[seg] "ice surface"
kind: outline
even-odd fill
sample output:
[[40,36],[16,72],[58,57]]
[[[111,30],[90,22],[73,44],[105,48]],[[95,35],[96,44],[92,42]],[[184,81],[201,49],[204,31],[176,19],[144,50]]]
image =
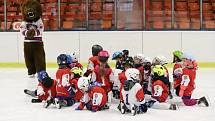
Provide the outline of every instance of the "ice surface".
[[[109,110],[102,111],[94,113],[86,110],[84,111],[76,111],[77,104],[73,105],[75,106],[59,109],[57,109],[53,106],[47,109],[43,108],[43,104],[41,103],[37,104],[33,104],[29,101],[31,101],[32,97],[26,95],[22,92],[26,88],[31,89],[35,89],[37,83],[37,79],[29,79],[26,73],[26,69],[0,69],[0,97],[1,95],[0,102],[0,121],[61,121],[120,121],[215,121],[215,81],[214,77],[215,73],[215,69],[202,69],[198,70],[197,75],[196,84],[196,88],[193,94],[193,97],[197,98],[204,95],[208,95],[210,99],[211,105],[210,107],[203,107],[197,106],[189,107],[183,106],[179,107],[179,110],[175,111],[167,110],[149,109],[147,113],[134,116],[131,116],[131,114],[126,114],[122,115],[117,109],[117,104],[113,104]],[[55,69],[49,69],[48,73],[54,78]]]

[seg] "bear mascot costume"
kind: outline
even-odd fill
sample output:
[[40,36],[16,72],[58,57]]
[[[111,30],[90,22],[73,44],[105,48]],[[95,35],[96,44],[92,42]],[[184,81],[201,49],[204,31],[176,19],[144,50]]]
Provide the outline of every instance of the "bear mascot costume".
[[25,63],[28,70],[28,73],[29,77],[34,77],[34,76],[36,73],[46,69],[45,53],[44,48],[42,37],[43,32],[44,30],[44,26],[41,18],[42,14],[42,8],[40,2],[37,0],[24,0],[23,4],[22,2],[22,7],[21,11],[22,11],[23,20],[20,26],[20,31],[24,39],[24,53]]

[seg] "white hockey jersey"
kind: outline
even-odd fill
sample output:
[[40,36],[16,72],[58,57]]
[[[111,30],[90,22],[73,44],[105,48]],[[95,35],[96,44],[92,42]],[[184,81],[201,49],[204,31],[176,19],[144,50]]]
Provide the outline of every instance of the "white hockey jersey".
[[[24,42],[42,42],[42,34],[44,30],[44,26],[41,17],[38,21],[34,22],[29,22],[23,21],[20,26],[20,31],[22,35],[24,38]],[[28,36],[26,35],[28,30],[31,30],[29,29],[33,29],[35,30],[35,34],[34,38],[30,39],[26,37]]]
[[144,92],[142,87],[139,83],[135,83],[135,85],[128,91],[124,91],[126,90],[122,89],[121,94],[121,98],[122,98],[124,99],[120,99],[124,101],[124,103],[128,109],[132,108],[129,106],[134,105],[139,106],[145,102],[144,97]]

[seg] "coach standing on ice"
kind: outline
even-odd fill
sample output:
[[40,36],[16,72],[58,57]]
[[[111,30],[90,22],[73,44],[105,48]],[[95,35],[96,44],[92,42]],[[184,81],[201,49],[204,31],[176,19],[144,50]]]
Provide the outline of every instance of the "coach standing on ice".
[[21,33],[24,38],[24,53],[25,63],[28,70],[28,74],[31,79],[35,75],[37,71],[38,72],[43,71],[41,70],[46,70],[45,55],[44,47],[42,39],[42,34],[44,30],[44,26],[41,18],[42,14],[42,8],[40,4],[37,0],[26,0],[22,5],[22,10],[23,22],[21,23],[20,30]]

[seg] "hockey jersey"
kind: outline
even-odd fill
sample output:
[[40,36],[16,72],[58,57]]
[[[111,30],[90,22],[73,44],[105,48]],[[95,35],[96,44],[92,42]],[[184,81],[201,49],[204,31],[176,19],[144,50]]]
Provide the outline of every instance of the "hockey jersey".
[[160,80],[153,80],[152,85],[152,98],[153,98],[160,102],[165,102],[166,101],[168,97],[169,91],[168,85],[163,82]]
[[125,91],[123,87],[122,90],[120,94],[121,96],[120,95],[120,100],[123,101],[127,108],[128,107],[130,109],[131,104],[138,106],[139,106],[144,103],[144,92],[142,87],[139,83],[135,83],[135,84],[129,91]]
[[[57,84],[56,80],[53,80],[53,85],[49,88],[44,87],[42,84],[43,83],[39,83],[37,87],[37,95],[40,100],[46,100],[50,97],[55,97],[56,95],[56,84]],[[41,92],[42,90],[42,94]]]
[[90,79],[94,82],[100,83],[102,88],[108,93],[110,91],[111,91],[112,84],[113,80],[111,79],[113,79],[113,75],[112,70],[108,65],[104,68],[104,77],[102,77],[100,72],[99,65],[97,65],[94,70],[92,74],[92,79]]
[[[24,38],[24,42],[42,42],[42,34],[44,30],[44,26],[42,20],[42,19],[37,20],[39,21],[33,22],[27,22],[23,21],[20,26],[20,31]],[[26,36],[28,35],[26,35],[28,30],[31,30],[29,29],[33,29],[35,30],[35,34],[34,38],[31,38],[31,39]]]
[[93,87],[92,86],[90,90],[89,88],[89,92],[85,92],[80,101],[80,103],[78,107],[78,109],[83,110],[86,105],[87,109],[92,110],[98,111],[99,110],[107,103],[107,96],[105,90],[103,88],[96,86]]
[[70,97],[75,96],[71,94],[73,90],[72,89],[70,82],[71,78],[71,73],[70,68],[65,68],[63,69],[58,69],[56,73],[57,86],[56,87],[57,96],[68,97]]
[[87,76],[89,76],[93,71],[96,66],[100,64],[99,63],[98,56],[94,56],[90,57],[88,61],[87,70],[84,75]]

